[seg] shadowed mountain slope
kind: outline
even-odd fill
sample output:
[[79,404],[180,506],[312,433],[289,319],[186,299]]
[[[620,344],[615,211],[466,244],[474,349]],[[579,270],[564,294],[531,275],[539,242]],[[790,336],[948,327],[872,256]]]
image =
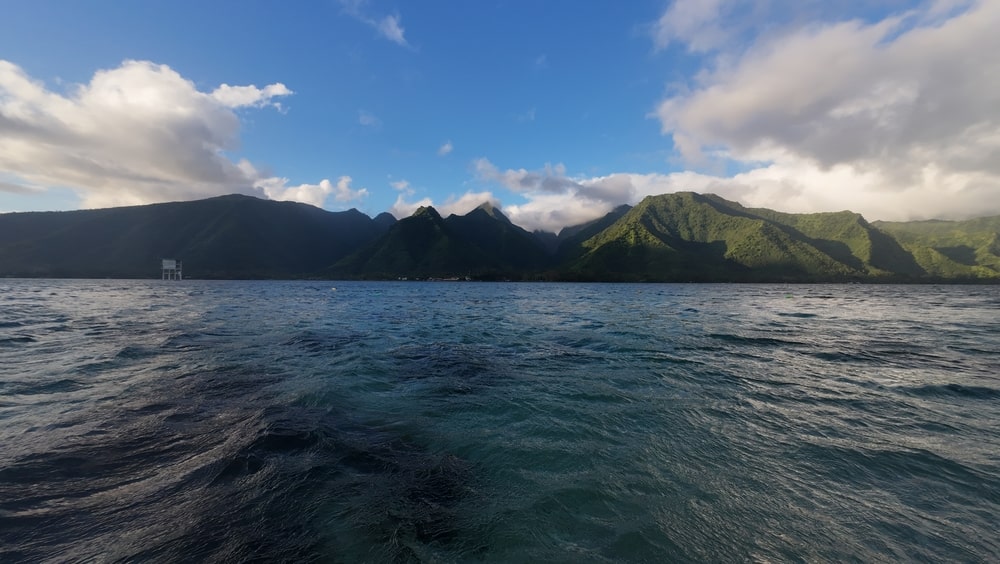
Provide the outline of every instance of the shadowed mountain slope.
[[536,270],[548,265],[549,257],[543,245],[534,235],[515,225],[498,209],[489,204],[484,204],[464,215],[451,215],[445,220],[447,224],[456,234],[477,247],[482,253],[494,257],[498,265],[507,270]]
[[612,225],[633,208],[628,205],[620,205],[607,214],[597,219],[579,225],[569,226],[559,231],[558,238],[557,256],[560,261],[564,261],[577,257],[585,251],[582,246],[583,242],[600,233]]
[[80,211],[0,214],[0,276],[96,277],[158,277],[160,258],[177,258],[183,260],[185,275],[201,278],[281,278],[309,276],[383,233],[387,222],[378,223],[357,210],[330,212],[300,203],[268,201],[241,195],[232,195],[196,201]]
[[397,222],[382,236],[333,265],[327,272],[332,276],[379,278],[445,276],[465,275],[471,265],[495,266],[495,262],[470,243],[464,240],[450,228],[433,207],[421,207],[411,216]]
[[947,221],[937,220],[902,222],[875,221],[874,225],[895,239],[909,252],[926,272],[934,276],[952,278],[990,279],[1000,277],[1000,216],[994,216],[962,221]]
[[487,203],[462,216],[452,215],[444,220],[433,207],[422,207],[410,217],[399,221],[381,238],[336,264],[330,271],[335,274],[366,277],[387,278],[404,276],[427,277],[472,276],[480,277],[503,276],[514,276],[544,268],[548,263],[548,256],[541,244],[533,235],[513,224],[498,210]]

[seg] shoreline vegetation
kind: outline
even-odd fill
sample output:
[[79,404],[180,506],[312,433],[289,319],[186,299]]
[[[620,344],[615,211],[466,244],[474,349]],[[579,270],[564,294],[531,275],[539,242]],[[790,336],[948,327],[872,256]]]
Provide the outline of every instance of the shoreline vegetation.
[[486,203],[465,215],[442,217],[433,207],[424,207],[400,221],[385,212],[373,218],[355,210],[334,213],[300,203],[267,201],[239,194],[194,201],[92,210],[0,214],[0,278],[97,278],[148,279],[158,277],[161,258],[182,259],[188,279],[620,282],[763,283],[1000,284],[1000,216],[957,221],[870,222],[853,211],[795,214],[746,207],[714,195],[687,192],[648,197],[634,207],[622,206],[595,221],[562,229],[559,233],[529,232],[509,221],[500,210]]

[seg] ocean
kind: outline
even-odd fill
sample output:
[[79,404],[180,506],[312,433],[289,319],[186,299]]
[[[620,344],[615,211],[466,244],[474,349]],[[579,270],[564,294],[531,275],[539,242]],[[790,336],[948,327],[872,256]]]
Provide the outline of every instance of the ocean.
[[1000,550],[1000,286],[601,284],[419,282],[0,280],[0,562],[739,562],[888,561],[997,562]]

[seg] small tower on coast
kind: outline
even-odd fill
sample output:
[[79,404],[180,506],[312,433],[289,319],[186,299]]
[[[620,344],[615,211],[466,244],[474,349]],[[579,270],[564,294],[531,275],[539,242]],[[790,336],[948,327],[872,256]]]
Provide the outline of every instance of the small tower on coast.
[[161,280],[182,280],[182,264],[180,260],[170,259],[163,259],[162,263]]

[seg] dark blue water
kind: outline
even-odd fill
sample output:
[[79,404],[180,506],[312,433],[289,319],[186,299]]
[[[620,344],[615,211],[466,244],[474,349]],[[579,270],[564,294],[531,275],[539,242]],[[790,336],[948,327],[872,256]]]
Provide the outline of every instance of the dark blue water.
[[0,280],[0,561],[277,561],[368,562],[930,561],[996,562],[1000,554],[1000,287],[490,284],[482,283],[332,283],[296,282],[209,282]]

